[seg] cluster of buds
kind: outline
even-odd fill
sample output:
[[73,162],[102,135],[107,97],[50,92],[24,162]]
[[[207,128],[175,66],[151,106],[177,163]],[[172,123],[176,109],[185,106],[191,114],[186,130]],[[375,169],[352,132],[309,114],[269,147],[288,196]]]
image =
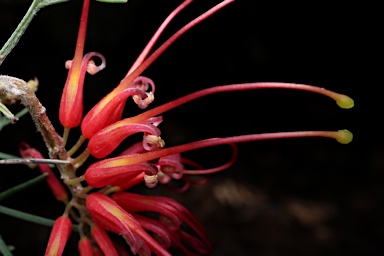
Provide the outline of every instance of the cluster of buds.
[[[108,232],[121,235],[134,254],[145,255],[170,255],[168,248],[177,247],[187,255],[205,255],[210,253],[212,248],[202,224],[183,206],[171,199],[165,197],[147,196],[123,192],[143,181],[150,189],[159,183],[166,184],[173,180],[183,180],[185,185],[179,191],[185,190],[191,182],[187,175],[199,175],[215,173],[227,168],[233,164],[237,155],[236,143],[283,138],[316,137],[327,137],[335,139],[341,143],[349,143],[352,139],[352,134],[348,130],[332,131],[309,131],[256,134],[207,139],[186,144],[167,148],[161,134],[159,126],[163,120],[162,113],[195,99],[216,93],[263,89],[284,89],[309,91],[330,97],[341,107],[347,109],[353,107],[353,100],[347,96],[313,86],[301,84],[267,82],[225,85],[205,89],[180,98],[144,112],[136,116],[123,119],[123,111],[128,98],[132,98],[139,108],[145,109],[154,101],[155,85],[152,80],[141,75],[171,44],[187,31],[234,0],[224,0],[184,26],[151,54],[149,54],[160,35],[175,16],[193,1],[184,0],[164,21],[119,85],[102,99],[83,117],[83,88],[85,73],[95,74],[105,67],[105,59],[101,54],[93,52],[83,55],[90,0],[84,0],[74,59],[66,63],[69,73],[62,95],[59,114],[60,122],[64,127],[63,144],[66,144],[70,129],[80,126],[82,134],[79,140],[68,152],[69,165],[60,167],[61,173],[73,196],[69,201],[61,195],[57,195],[58,199],[66,203],[65,213],[55,221],[45,255],[61,255],[72,228],[72,221],[68,216],[79,223],[79,251],[81,255],[97,255],[100,250],[106,255],[123,255],[122,247],[111,241]],[[218,145],[230,145],[233,149],[232,158],[226,163],[215,168],[204,169],[198,164],[181,156],[183,152]],[[107,158],[128,136],[143,132],[142,141],[132,145],[117,157]],[[83,175],[77,177],[75,173],[90,155],[102,160],[95,162],[88,167]],[[24,143],[21,149],[22,157],[36,157],[36,152]],[[85,151],[75,158],[71,158],[86,140],[89,140]],[[143,212],[155,212],[154,218],[147,217]],[[92,58],[101,58],[101,64],[97,66]],[[43,172],[48,172],[48,167],[39,166]],[[65,173],[73,172],[72,177],[66,177]],[[186,165],[198,170],[186,170]],[[184,230],[184,226],[189,226],[189,231]]]

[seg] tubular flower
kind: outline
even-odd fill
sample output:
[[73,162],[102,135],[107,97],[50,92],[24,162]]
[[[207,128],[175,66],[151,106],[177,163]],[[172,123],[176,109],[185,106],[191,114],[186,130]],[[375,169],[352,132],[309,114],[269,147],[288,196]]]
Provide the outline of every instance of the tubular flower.
[[214,93],[247,90],[263,89],[278,88],[283,89],[302,90],[309,91],[325,95],[335,100],[338,105],[343,108],[351,108],[353,105],[353,100],[347,96],[330,91],[325,89],[307,85],[300,84],[278,83],[251,83],[247,84],[239,84],[220,86],[202,90],[183,97],[133,117],[122,120],[108,126],[96,133],[91,139],[89,143],[88,148],[91,154],[98,158],[102,158],[106,156],[116,149],[123,139],[134,133],[142,132],[147,136],[144,136],[144,149],[151,150],[164,147],[164,142],[160,137],[160,131],[156,127],[158,124],[151,125],[151,120],[161,118],[156,116],[166,111],[193,100]]
[[[59,118],[62,125],[67,128],[72,128],[78,126],[81,122],[83,110],[83,89],[85,73],[87,71],[92,75],[105,68],[105,59],[101,54],[94,52],[88,53],[83,58],[83,55],[88,17],[90,0],[85,0],[83,4],[82,16],[81,17],[75,54],[73,61],[67,62],[66,66],[69,70],[67,79],[64,88],[60,104]],[[102,61],[101,66],[96,66],[91,59],[95,56],[99,57]]]
[[91,228],[91,235],[93,239],[97,244],[103,253],[104,255],[117,256],[118,256],[118,254],[113,244],[106,231],[102,228],[96,225],[93,225]]
[[157,241],[152,238],[141,226],[132,215],[128,213],[113,200],[107,196],[96,192],[88,196],[86,200],[86,207],[92,216],[92,220],[100,226],[114,233],[122,235],[129,245],[133,253],[136,254],[141,250],[149,254],[148,249],[159,255],[171,255],[159,245]]
[[144,139],[143,143],[146,149],[152,149],[164,147],[164,143],[160,137],[161,132],[157,127],[152,124],[148,123],[140,123],[120,125],[121,122],[118,122],[113,125],[109,126],[109,129],[104,129],[92,137],[88,144],[88,148],[93,156],[98,158],[102,158],[106,156],[112,152],[125,138],[135,133],[144,132]]
[[183,175],[184,166],[181,162],[181,155],[179,154],[171,154],[173,155],[168,155],[160,158],[157,163],[158,172],[159,178],[162,177],[158,180],[162,183],[167,183],[167,182],[170,178],[177,179],[181,179]]
[[[56,199],[63,202],[67,202],[68,200],[68,195],[66,190],[63,185],[60,181],[56,176],[50,167],[46,164],[37,164],[38,167],[42,173],[48,173],[48,178],[47,176],[46,181],[48,185]],[[20,154],[23,158],[35,158],[42,159],[44,158],[40,152],[35,149],[30,147],[27,143],[22,143],[19,148]]]
[[[155,238],[159,241],[163,247],[168,249],[171,247],[180,248],[186,255],[190,256],[205,255],[209,255],[212,251],[212,247],[209,243],[205,243],[199,239],[192,235],[182,230],[172,230],[170,229],[160,221],[136,214],[132,214],[137,220],[143,228],[153,233]],[[193,248],[193,251],[196,251],[198,253],[192,252],[187,248]]]
[[[106,62],[104,56],[99,53],[95,52],[90,52],[84,56],[82,62],[81,67],[79,71],[73,69],[76,68],[73,63],[71,64],[66,84],[63,91],[60,107],[60,111],[59,115],[61,124],[65,127],[70,128],[75,127],[79,125],[82,119],[83,109],[83,89],[85,73],[86,72],[93,75],[105,68],[105,64]],[[100,58],[103,62],[98,66],[94,65],[94,63],[91,59],[96,56]],[[74,76],[78,77],[77,83],[72,80]],[[78,74],[74,73],[78,72]]]
[[48,244],[46,249],[45,256],[58,256],[62,255],[63,251],[68,239],[72,229],[72,223],[68,216],[62,216],[57,219],[56,220],[53,226],[50,236]]
[[[121,119],[121,116],[125,102],[128,96],[137,95],[128,90],[136,86],[137,79],[171,44],[187,31],[219,10],[235,0],[226,0],[220,3],[190,22],[183,27],[164,43],[151,55],[146,59],[145,59],[148,53],[166,26],[176,14],[180,12],[185,6],[192,2],[191,0],[186,0],[165,20],[160,28],[155,34],[127,74],[126,76],[117,87],[92,108],[85,117],[82,123],[81,128],[84,137],[89,139],[99,130]],[[150,97],[151,92],[143,96],[136,94],[142,97],[140,101]],[[146,84],[151,84],[151,81],[142,81]],[[137,99],[133,99],[137,102]],[[144,104],[145,107],[148,104]]]
[[[174,200],[166,197],[154,196],[146,196],[125,192],[120,192],[113,195],[112,199],[116,201],[122,208],[131,213],[148,212],[155,212],[160,214],[159,221],[163,224],[158,227],[157,235],[161,233],[160,227],[164,226],[163,230],[167,233],[162,235],[162,241],[173,240],[174,235],[178,237],[177,241],[181,240],[180,234],[186,232],[181,229],[182,222],[183,223],[187,224],[198,237],[190,236],[201,246],[197,247],[191,247],[197,250],[201,249],[205,254],[209,254],[212,249],[207,237],[205,229],[192,213],[183,206]],[[140,215],[134,214],[135,218],[139,220]],[[145,226],[143,228],[153,231]],[[146,221],[153,224],[155,223],[148,221]],[[168,234],[172,232],[172,236]],[[140,219],[144,221],[144,218]]]
[[99,248],[95,246],[94,248],[93,246],[93,256],[104,256],[104,254]]
[[79,240],[78,245],[78,249],[80,256],[93,256],[93,252],[92,241],[87,237],[83,237]]
[[[184,170],[179,153],[200,148],[225,144],[234,144],[240,142],[286,138],[309,137],[328,137],[336,139],[341,143],[349,143],[352,139],[352,134],[345,130],[334,132],[318,131],[304,132],[274,133],[266,134],[237,136],[226,138],[219,138],[204,140],[170,148],[164,148],[164,143],[160,138],[160,132],[156,127],[148,123],[159,118],[157,115],[190,101],[213,93],[260,89],[279,88],[284,89],[303,90],[318,93],[329,97],[336,101],[339,106],[347,109],[353,107],[353,100],[347,96],[313,86],[300,84],[278,83],[264,83],[235,84],[233,85],[219,86],[202,90],[180,98],[168,103],[147,111],[134,117],[124,119],[108,126],[98,132],[92,137],[88,146],[89,152],[93,155],[100,158],[106,156],[114,150],[121,142],[124,138],[141,129],[141,133],[150,134],[144,137],[143,147],[147,152],[139,154],[133,154],[106,159],[93,164],[88,168],[85,174],[85,178],[89,184],[94,184],[95,177],[101,177],[107,174],[109,180],[105,179],[103,183],[99,183],[104,186],[108,184],[113,185],[110,180],[115,181],[132,169],[138,170],[136,164],[142,164],[148,161],[158,160],[157,164],[150,163],[158,168],[156,172],[146,170],[148,174],[144,176],[146,184],[151,187],[159,181],[166,183],[172,178],[181,180]],[[150,135],[162,141],[158,145],[156,140],[154,141],[155,147],[148,147],[148,138]],[[203,171],[198,171],[193,174],[199,174]],[[204,173],[212,173],[212,170]]]
[[[310,85],[278,82],[267,82],[235,84],[214,87],[198,91],[146,111],[138,115],[123,119],[122,115],[127,99],[131,98],[140,109],[145,109],[154,101],[155,85],[151,79],[142,76],[143,72],[176,40],[187,31],[235,0],[224,0],[182,27],[151,54],[149,54],[155,43],[170,21],[193,0],[185,0],[167,17],[138,58],[118,85],[95,105],[82,119],[83,105],[82,101],[85,72],[93,74],[105,68],[105,59],[101,54],[93,52],[83,55],[90,0],[84,0],[74,59],[65,63],[69,71],[61,100],[59,117],[64,128],[63,145],[58,135],[58,147],[50,150],[60,150],[59,158],[68,162],[57,166],[71,192],[72,198],[68,203],[66,191],[46,164],[38,164],[41,171],[49,173],[47,182],[57,199],[67,203],[64,215],[55,222],[48,245],[46,255],[61,255],[70,232],[72,225],[67,215],[71,212],[71,217],[78,222],[80,237],[78,248],[81,255],[122,255],[126,253],[110,239],[109,232],[121,235],[135,255],[171,255],[167,250],[172,247],[178,248],[188,255],[209,255],[212,251],[212,246],[208,240],[205,229],[192,213],[173,199],[157,196],[146,196],[130,193],[124,191],[142,182],[151,188],[159,183],[168,184],[172,179],[179,180],[186,183],[177,191],[185,191],[190,184],[204,184],[208,178],[190,179],[188,175],[204,175],[221,171],[229,167],[235,162],[237,155],[237,143],[265,140],[291,138],[324,137],[335,139],[340,143],[347,144],[352,140],[352,134],[348,130],[330,131],[302,131],[255,134],[206,139],[171,147],[166,147],[161,132],[162,115],[169,110],[199,98],[218,93],[266,89],[282,89],[308,91],[326,96],[334,100],[342,108],[348,109],[353,107],[354,103],[348,96]],[[182,157],[183,152],[228,144],[232,150],[232,158],[225,163],[214,168],[206,169],[193,161]],[[117,157],[106,158],[116,150],[127,137],[138,133],[143,136],[141,141],[130,146]],[[69,135],[69,128],[80,125],[82,134],[76,144],[65,153],[65,143]],[[19,150],[23,157],[42,158],[41,154],[24,143]],[[91,155],[101,160],[90,164],[81,177],[76,176],[76,171]],[[87,139],[89,140],[85,150],[76,157],[71,158]],[[101,64],[97,67],[92,58],[97,57],[101,59]],[[149,213],[151,217],[143,216],[143,213]],[[189,166],[197,170],[188,170]]]
[[[136,104],[142,109],[146,108],[154,99],[154,91],[155,87],[153,82],[148,78],[143,77],[139,77],[132,81],[129,87],[120,90],[116,90],[116,89],[109,94],[97,105],[91,110],[87,114],[84,118],[81,125],[81,129],[83,134],[86,138],[91,138],[96,132],[105,127],[121,119],[121,117],[124,105],[128,97],[132,96]],[[153,91],[146,92],[150,86]],[[102,105],[101,109],[98,108],[99,104]]]
[[156,175],[156,171],[154,167],[153,167],[148,163],[140,163],[133,165],[114,168],[111,166],[99,166],[99,168],[92,168],[87,171],[84,176],[90,186],[97,188],[100,188],[109,185],[116,185],[120,183],[125,180],[129,180],[141,174],[141,173],[145,173],[149,176]]

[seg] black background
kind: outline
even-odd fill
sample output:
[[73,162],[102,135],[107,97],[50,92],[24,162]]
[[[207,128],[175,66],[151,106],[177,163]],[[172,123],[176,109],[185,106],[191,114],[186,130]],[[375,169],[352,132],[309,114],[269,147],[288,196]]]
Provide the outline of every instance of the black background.
[[[330,139],[300,139],[256,142],[240,144],[238,161],[232,168],[211,177],[207,185],[193,187],[185,194],[177,194],[161,186],[151,191],[141,187],[141,193],[169,195],[183,203],[202,221],[214,246],[214,255],[382,255],[384,238],[383,201],[384,156],[381,117],[381,81],[378,77],[380,63],[379,38],[377,7],[336,1],[236,1],[194,28],[177,41],[143,73],[156,82],[155,106],[203,88],[224,84],[265,81],[305,83],[322,87],[349,95],[355,100],[356,106],[350,110],[341,109],[330,99],[307,92],[268,90],[230,93],[213,95],[192,102],[164,114],[164,122],[160,125],[167,147],[206,138],[279,131],[348,129],[354,133],[354,141],[348,145],[341,145]],[[126,5],[92,2],[85,52],[98,51],[107,58],[107,68],[96,76],[86,76],[84,108],[88,109],[119,83],[146,43],[164,19],[181,1],[130,0]],[[40,10],[19,43],[0,68],[0,74],[13,76],[26,80],[38,77],[40,84],[37,95],[47,110],[48,116],[61,135],[62,129],[57,119],[60,96],[67,74],[63,63],[73,57],[82,1],[71,1]],[[15,255],[43,255],[50,229],[0,215],[0,233],[7,243],[16,246]],[[43,183],[4,201],[3,205],[54,219],[62,213],[65,207],[55,201]],[[0,151],[17,155],[19,143],[25,141],[46,154],[45,147],[30,118],[25,116],[18,124],[4,128],[0,135]],[[0,45],[5,42],[21,19],[31,1],[0,0]],[[172,22],[162,36],[157,46],[189,21],[218,2],[213,1],[195,1]],[[23,166],[0,166],[0,190],[6,189],[36,176],[39,172]],[[208,167],[220,165],[231,155],[225,146],[191,152],[185,155]],[[141,112],[132,104],[128,104],[125,116],[131,116]],[[66,248],[65,255],[72,255],[77,249]],[[70,143],[76,142],[76,130],[72,135]],[[71,242],[76,246],[77,236],[73,234]],[[15,106],[11,108],[15,113],[21,106]],[[123,146],[128,146],[133,140],[128,139]]]

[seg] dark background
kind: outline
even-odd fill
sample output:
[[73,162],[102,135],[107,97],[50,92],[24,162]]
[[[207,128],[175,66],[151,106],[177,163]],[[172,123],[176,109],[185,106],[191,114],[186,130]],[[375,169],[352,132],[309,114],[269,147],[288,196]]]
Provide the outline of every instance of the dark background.
[[[382,82],[378,78],[380,61],[377,25],[379,21],[378,7],[335,1],[236,1],[184,35],[143,73],[156,82],[155,106],[203,88],[225,84],[264,81],[293,82],[315,85],[349,95],[355,100],[356,106],[350,110],[341,109],[330,99],[307,92],[269,90],[230,93],[214,95],[197,100],[164,114],[164,122],[160,125],[167,147],[206,138],[279,131],[348,129],[354,133],[354,141],[348,145],[342,145],[330,139],[300,139],[256,142],[240,144],[238,161],[230,169],[212,176],[207,185],[191,187],[187,193],[177,194],[160,186],[152,191],[142,188],[141,193],[169,195],[186,205],[203,223],[214,246],[214,255],[382,255],[384,238],[383,201],[384,158],[380,103]],[[88,109],[119,83],[146,43],[164,19],[181,1],[130,0],[126,5],[117,5],[92,2],[85,52],[98,51],[107,58],[107,68],[95,76],[87,76],[85,88],[85,108]],[[82,1],[71,1],[40,10],[19,43],[0,68],[0,73],[27,80],[37,76],[40,82],[38,95],[58,133],[63,133],[57,117],[60,96],[67,74],[63,63],[73,57]],[[43,255],[50,229],[0,215],[0,233],[7,243],[16,246],[15,255]],[[55,201],[44,183],[3,201],[3,205],[54,219],[64,211],[63,206]],[[17,155],[19,142],[26,141],[47,155],[41,138],[29,117],[24,117],[17,124],[1,130],[0,151]],[[6,41],[26,11],[31,1],[0,0],[0,45]],[[211,0],[194,2],[172,22],[160,39],[162,43],[183,25],[218,2]],[[0,190],[6,189],[36,176],[39,172],[23,166],[0,166]],[[218,147],[191,152],[185,155],[209,168],[223,163],[231,156],[227,147]],[[126,117],[140,112],[133,104],[128,104]],[[77,250],[66,249],[66,255],[72,255]],[[75,248],[77,238],[74,234],[71,238]],[[15,113],[21,106],[15,106],[11,108]],[[77,139],[73,132],[70,143]],[[123,145],[129,145],[132,140],[126,140]]]

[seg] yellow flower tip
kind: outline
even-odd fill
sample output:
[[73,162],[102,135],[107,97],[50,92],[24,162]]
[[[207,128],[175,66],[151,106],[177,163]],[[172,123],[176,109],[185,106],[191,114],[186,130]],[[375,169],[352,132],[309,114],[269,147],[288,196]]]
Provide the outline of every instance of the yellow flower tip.
[[354,105],[354,100],[349,97],[345,95],[343,95],[341,94],[336,101],[337,105],[342,108],[345,109],[349,109],[353,107]]
[[347,144],[351,142],[353,138],[353,134],[350,131],[346,130],[339,130],[337,133],[336,139],[339,143],[343,144]]

